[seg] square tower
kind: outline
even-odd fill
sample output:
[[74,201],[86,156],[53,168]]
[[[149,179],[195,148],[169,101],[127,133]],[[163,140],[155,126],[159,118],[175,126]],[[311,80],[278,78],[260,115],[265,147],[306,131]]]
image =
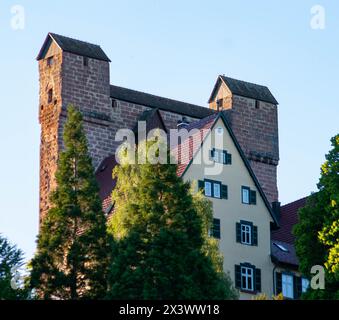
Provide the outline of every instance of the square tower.
[[238,141],[250,163],[253,170],[268,199],[272,203],[278,201],[277,173],[277,168],[279,161],[278,116],[277,111],[278,102],[267,87],[247,82],[234,79],[224,76],[219,76],[210,97],[209,102],[210,109],[224,111],[230,125]]

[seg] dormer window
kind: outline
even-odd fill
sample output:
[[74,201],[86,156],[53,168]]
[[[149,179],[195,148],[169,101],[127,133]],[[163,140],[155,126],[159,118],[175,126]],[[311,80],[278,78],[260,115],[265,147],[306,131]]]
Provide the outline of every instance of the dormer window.
[[53,97],[53,89],[49,89],[48,94],[48,102],[49,104],[52,103]]

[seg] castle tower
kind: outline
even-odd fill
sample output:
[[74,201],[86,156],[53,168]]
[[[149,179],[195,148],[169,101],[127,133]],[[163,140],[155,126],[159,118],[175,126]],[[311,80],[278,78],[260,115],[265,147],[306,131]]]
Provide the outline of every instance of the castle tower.
[[110,131],[112,106],[110,95],[109,59],[99,46],[50,33],[47,37],[37,58],[39,64],[40,86],[39,121],[41,125],[40,162],[40,223],[49,208],[49,196],[51,191],[56,188],[55,177],[59,152],[63,147],[63,127],[66,119],[67,105],[72,104],[81,111],[84,117],[84,126],[89,144],[89,151],[96,169],[102,160],[112,154],[112,135]]
[[230,125],[236,137],[251,165],[270,203],[278,201],[277,172],[277,168],[279,161],[278,119],[277,110],[278,103],[267,87],[229,78],[224,76],[219,76],[213,90],[209,101],[210,109],[222,111],[224,110]]

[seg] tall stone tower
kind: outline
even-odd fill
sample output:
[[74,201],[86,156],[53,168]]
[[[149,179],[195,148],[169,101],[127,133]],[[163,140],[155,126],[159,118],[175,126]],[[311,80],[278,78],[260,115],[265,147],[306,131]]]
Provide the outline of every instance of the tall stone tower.
[[101,161],[112,153],[112,135],[110,127],[112,123],[111,117],[112,107],[110,92],[109,59],[99,46],[50,33],[47,37],[37,58],[39,64],[40,86],[39,121],[41,125],[40,162],[40,222],[46,214],[49,208],[49,194],[56,187],[55,176],[59,152],[63,147],[63,128],[66,118],[67,105],[72,104],[81,111],[84,117],[84,126],[89,144],[89,151],[93,161],[93,165],[97,167]]
[[277,110],[278,103],[267,87],[254,84],[238,80],[223,76],[219,76],[213,90],[209,101],[210,109],[224,111],[235,135],[250,163],[270,203],[278,201],[277,172],[277,168],[279,161],[278,117]]

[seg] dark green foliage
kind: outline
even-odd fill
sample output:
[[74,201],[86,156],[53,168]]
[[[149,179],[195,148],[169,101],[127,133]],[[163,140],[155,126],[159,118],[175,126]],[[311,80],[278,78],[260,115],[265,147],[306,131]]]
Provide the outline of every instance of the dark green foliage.
[[61,152],[56,175],[57,187],[51,197],[52,207],[43,221],[38,239],[38,252],[32,261],[31,286],[36,289],[38,297],[46,299],[99,299],[105,297],[107,288],[107,272],[110,250],[108,236],[106,230],[106,219],[102,210],[101,201],[98,194],[99,189],[95,178],[94,171],[87,147],[87,143],[82,124],[82,115],[71,106],[68,109],[68,118],[64,130],[64,137],[65,151]]
[[14,279],[15,275],[14,273],[15,269],[18,270],[24,265],[24,261],[23,252],[15,246],[11,245],[6,238],[0,235],[0,300],[21,300],[26,299],[28,295],[28,291],[22,288],[16,290],[12,288],[11,284],[11,280]]
[[[117,299],[235,299],[237,295],[231,284],[229,277],[222,272],[222,262],[216,243],[208,239],[207,232],[211,225],[211,205],[197,195],[195,199],[191,194],[189,184],[184,182],[176,175],[176,166],[168,164],[142,164],[130,165],[125,163],[114,169],[114,175],[117,179],[117,185],[113,193],[112,198],[115,203],[115,212],[110,222],[109,229],[116,239],[116,244],[111,272],[111,283],[110,298]],[[145,148],[150,149],[153,144],[148,144]]]
[[333,148],[326,157],[326,161],[321,169],[321,177],[318,185],[319,191],[309,197],[306,207],[299,210],[299,222],[294,229],[294,233],[296,236],[296,251],[299,258],[300,266],[300,271],[307,276],[312,277],[310,273],[312,266],[319,265],[325,266],[326,275],[325,278],[325,290],[314,290],[310,289],[307,293],[303,295],[303,299],[339,299],[339,197],[339,134],[331,139]]

